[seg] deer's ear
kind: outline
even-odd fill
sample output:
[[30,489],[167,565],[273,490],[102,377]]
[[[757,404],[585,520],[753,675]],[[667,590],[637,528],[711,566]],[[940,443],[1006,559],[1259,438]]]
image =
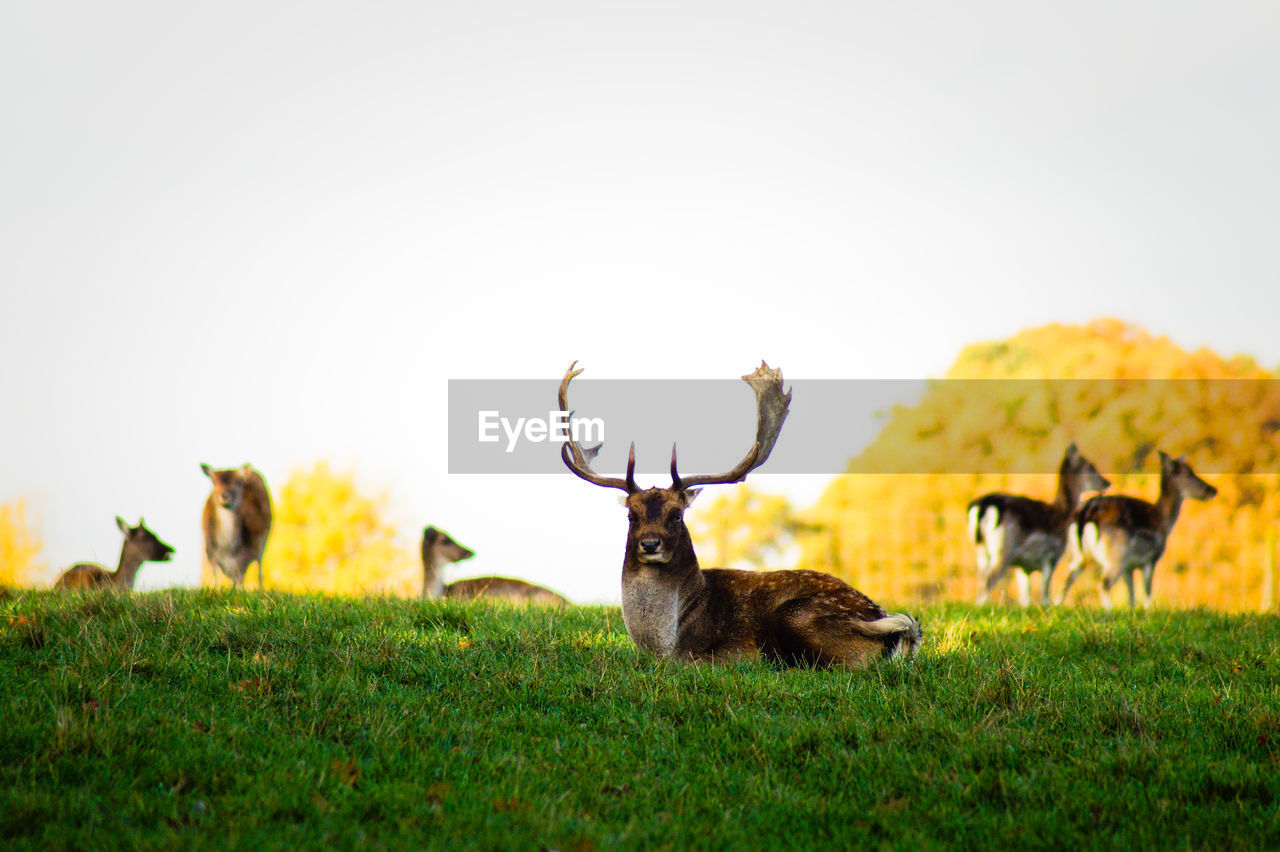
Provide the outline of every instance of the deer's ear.
[[130,528],[128,524],[124,519],[117,515],[116,520],[117,525],[121,532],[125,533],[126,535],[130,532]]
[[682,499],[684,507],[687,508],[692,504],[694,500],[701,492],[702,488],[693,488],[689,489],[685,489],[681,491]]
[[624,508],[628,508],[627,504],[627,500],[630,495],[624,495],[620,497],[618,503],[624,507]]
[[202,463],[200,467],[203,473],[207,476],[212,476],[212,468],[206,463]]

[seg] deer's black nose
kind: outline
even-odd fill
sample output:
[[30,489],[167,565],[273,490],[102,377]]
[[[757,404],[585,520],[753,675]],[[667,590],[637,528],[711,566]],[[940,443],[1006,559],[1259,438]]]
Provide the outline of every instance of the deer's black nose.
[[656,537],[647,537],[640,540],[640,546],[645,553],[654,553],[661,547],[661,540]]

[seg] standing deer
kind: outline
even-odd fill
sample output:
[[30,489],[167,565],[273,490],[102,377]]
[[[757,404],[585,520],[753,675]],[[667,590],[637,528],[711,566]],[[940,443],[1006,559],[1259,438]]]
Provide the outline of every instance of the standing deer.
[[200,468],[212,481],[212,491],[206,501],[203,513],[203,534],[207,561],[225,574],[236,588],[242,586],[246,572],[252,563],[257,562],[259,589],[263,582],[262,559],[272,524],[271,503],[264,478],[248,464],[235,468],[216,470],[203,463]]
[[1018,568],[1016,575],[1020,604],[1025,607],[1030,605],[1030,573],[1039,570],[1042,575],[1041,602],[1047,606],[1050,602],[1050,586],[1053,573],[1067,546],[1067,531],[1073,514],[1084,491],[1104,491],[1110,484],[1078,450],[1074,443],[1068,446],[1060,467],[1056,497],[1052,503],[1004,493],[991,493],[975,499],[968,505],[968,525],[970,537],[976,545],[979,580],[978,604],[986,603],[992,591],[1000,585],[1010,568]]
[[[600,447],[583,448],[570,439],[562,447],[562,460],[575,475],[594,485],[622,489],[630,525],[622,568],[622,612],[627,633],[635,645],[661,655],[686,660],[721,660],[761,656],[781,664],[862,667],[881,657],[912,656],[923,637],[918,621],[905,614],[890,615],[864,595],[834,576],[813,570],[750,571],[700,568],[683,515],[700,490],[692,486],[738,483],[767,460],[788,412],[791,392],[783,393],[781,372],[763,364],[744,378],[757,396],[757,428],[755,444],[739,464],[726,474],[680,477],[673,446],[670,487],[641,490],[634,481],[635,445],[631,446],[625,479],[602,476],[589,468]],[[581,373],[573,362],[567,370],[559,389],[559,410],[568,413],[567,392],[570,380]]]
[[445,585],[442,579],[442,572],[445,565],[474,557],[474,551],[459,544],[447,533],[429,525],[424,531],[421,549],[423,569],[423,597],[475,599],[479,598],[507,600],[511,602],[562,606],[570,604],[566,599],[547,588],[518,579],[493,576],[464,579]]
[[110,587],[132,590],[139,568],[147,561],[165,562],[170,560],[174,549],[162,541],[145,526],[145,522],[141,518],[137,527],[131,527],[118,515],[115,522],[125,536],[117,568],[111,571],[96,563],[78,563],[65,571],[56,582],[54,587],[60,589],[90,589]]
[[1143,576],[1143,608],[1150,606],[1154,570],[1178,517],[1183,498],[1206,500],[1217,495],[1217,489],[1198,477],[1183,456],[1175,459],[1158,450],[1161,467],[1160,490],[1156,504],[1125,495],[1104,495],[1093,497],[1082,506],[1068,532],[1068,544],[1071,555],[1066,581],[1058,600],[1063,602],[1069,589],[1087,564],[1096,564],[1100,572],[1100,594],[1102,607],[1111,609],[1110,589],[1122,577],[1127,585],[1131,609],[1135,606],[1134,571],[1141,569]]

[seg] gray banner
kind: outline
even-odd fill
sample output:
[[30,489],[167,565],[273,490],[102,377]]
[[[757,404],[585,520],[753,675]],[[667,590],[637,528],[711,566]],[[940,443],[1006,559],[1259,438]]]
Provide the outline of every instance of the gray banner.
[[[881,448],[857,471],[872,473],[1056,473],[1065,445],[1073,441],[1103,471],[1155,470],[1154,449],[1187,455],[1200,473],[1280,473],[1275,434],[1280,428],[1280,381],[1112,380],[798,380],[784,384],[793,391],[790,413],[771,456],[760,473],[831,474],[850,472],[850,463],[897,417],[894,448]],[[682,474],[727,472],[751,450],[755,429],[755,398],[749,386],[741,380],[609,380],[577,378],[568,391],[573,420],[558,414],[558,380],[449,380],[449,473],[565,473],[559,454],[565,437],[575,430],[582,445],[604,443],[593,469],[604,474],[622,474],[630,442],[637,444],[637,474],[665,477],[673,443],[677,443]],[[999,445],[1009,437],[1042,447],[1024,458],[1009,458]],[[1259,449],[1246,463],[1247,453],[1220,451],[1245,444]],[[1211,424],[1229,424],[1235,434],[1212,435]],[[927,394],[929,406],[912,409]]]

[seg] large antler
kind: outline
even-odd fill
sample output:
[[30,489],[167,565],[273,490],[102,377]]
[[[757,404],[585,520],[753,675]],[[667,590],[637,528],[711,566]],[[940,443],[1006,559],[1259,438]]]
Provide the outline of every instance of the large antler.
[[[602,444],[584,448],[572,439],[571,435],[562,448],[562,459],[571,472],[583,479],[595,485],[622,489],[630,494],[639,490],[634,480],[635,454],[635,447],[633,442],[629,452],[626,478],[606,477],[598,474],[591,470],[590,463],[598,454]],[[575,370],[576,359],[569,367],[562,380],[558,395],[560,411],[571,414],[567,401],[567,392],[570,381],[582,372],[582,368]]]
[[742,481],[749,472],[764,464],[768,458],[778,437],[782,425],[788,415],[791,391],[783,393],[781,372],[777,369],[770,369],[764,361],[753,373],[741,377],[752,387],[757,399],[757,430],[755,444],[744,459],[731,471],[717,475],[699,475],[681,479],[677,470],[676,450],[673,445],[671,465],[672,489],[679,490],[699,485],[736,483]]

